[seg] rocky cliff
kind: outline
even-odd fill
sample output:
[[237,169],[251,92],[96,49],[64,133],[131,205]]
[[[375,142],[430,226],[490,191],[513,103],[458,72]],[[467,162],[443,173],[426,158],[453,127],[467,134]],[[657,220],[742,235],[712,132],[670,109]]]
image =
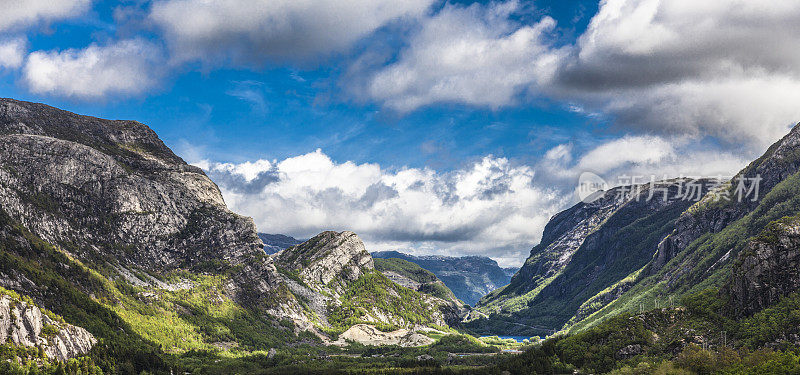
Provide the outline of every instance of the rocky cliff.
[[747,248],[742,252],[733,269],[730,280],[724,291],[729,296],[731,312],[736,316],[745,316],[762,310],[776,303],[782,298],[800,290],[800,217],[789,217],[773,222],[758,236],[749,242]]
[[35,235],[92,264],[122,268],[136,268],[159,273],[182,269],[195,270],[207,268],[212,263],[220,267],[242,267],[228,287],[239,300],[254,300],[278,287],[275,270],[268,257],[260,256],[262,245],[251,219],[234,214],[227,209],[217,186],[199,169],[187,164],[168,149],[152,130],[142,124],[131,121],[112,121],[77,115],[39,104],[0,98],[0,206]]
[[44,314],[40,308],[28,302],[22,301],[11,296],[0,293],[0,343],[10,344],[27,347],[41,348],[48,358],[62,361],[87,354],[97,341],[89,332],[82,328],[64,323],[60,317]]
[[339,233],[328,231],[320,234],[301,244],[282,251],[275,255],[275,262],[284,268],[297,271],[304,281],[317,287],[327,287],[339,292],[350,282],[357,280],[362,274],[375,270],[372,258],[365,248],[364,244],[355,233],[347,231]]

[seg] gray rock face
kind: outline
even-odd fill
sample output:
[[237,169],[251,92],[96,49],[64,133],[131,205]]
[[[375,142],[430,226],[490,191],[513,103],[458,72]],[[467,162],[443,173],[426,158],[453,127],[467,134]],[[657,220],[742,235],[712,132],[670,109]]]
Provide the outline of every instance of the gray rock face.
[[779,183],[800,170],[800,155],[798,151],[800,147],[800,125],[796,125],[786,136],[769,148],[763,156],[753,162],[733,178],[732,183],[737,184],[739,178],[751,179],[760,178],[758,193],[746,198],[758,198],[756,199],[744,199],[734,204],[720,205],[707,205],[702,209],[688,210],[681,215],[672,234],[660,244],[653,263],[646,272],[652,274],[659,270],[692,242],[707,233],[717,233],[735,221],[742,218],[757,207],[763,197]]
[[287,269],[299,270],[301,277],[311,282],[327,286],[333,280],[355,281],[366,271],[374,270],[373,259],[366,250],[364,244],[356,234],[348,231],[337,233],[338,232],[326,231],[301,244],[282,251],[275,256],[276,263]]
[[21,301],[16,300],[6,295],[0,295],[0,343],[9,343],[20,346],[33,347],[41,347],[49,358],[62,361],[87,354],[97,341],[89,332],[82,328],[55,321],[46,315],[37,307]]
[[184,269],[241,266],[230,287],[239,300],[257,300],[275,288],[279,280],[270,259],[263,256],[262,244],[251,219],[234,214],[227,209],[217,186],[198,168],[187,164],[166,147],[151,129],[140,123],[129,121],[112,121],[77,115],[40,104],[0,99],[0,207],[37,236],[70,252],[81,259],[98,259],[125,267],[135,266],[156,272]]
[[[300,325],[306,326],[311,322],[316,321],[324,325],[328,324],[328,314],[331,308],[342,306],[342,299],[351,284],[365,275],[378,272],[372,257],[366,250],[363,242],[355,233],[347,231],[338,233],[329,231],[322,233],[299,245],[288,248],[272,256],[276,265],[285,273],[283,277],[291,292],[305,302],[304,306],[311,311],[301,312],[292,317]],[[386,301],[396,309],[403,308],[411,308],[429,311],[433,323],[442,326],[460,321],[461,306],[450,293],[451,300],[447,300],[419,291],[419,300],[410,307],[407,300],[402,308],[393,298],[399,298],[397,290],[390,287],[385,290],[390,295]],[[381,307],[375,304],[361,306],[365,313],[360,319],[367,322],[391,324],[401,327],[413,328],[414,323],[406,320],[398,311]],[[387,281],[394,280],[397,285],[393,288],[407,288],[415,291],[426,286],[400,275],[389,273]]]
[[751,241],[747,249],[743,251],[732,273],[731,279],[725,290],[730,298],[730,304],[733,314],[737,316],[748,315],[761,310],[777,302],[783,297],[800,290],[800,221],[796,219],[781,223],[777,223],[768,229],[767,233]]

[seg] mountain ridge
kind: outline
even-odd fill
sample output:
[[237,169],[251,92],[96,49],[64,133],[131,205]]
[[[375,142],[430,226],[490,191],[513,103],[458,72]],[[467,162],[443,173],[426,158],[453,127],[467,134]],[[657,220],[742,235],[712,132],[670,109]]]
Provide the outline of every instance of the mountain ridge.
[[500,267],[497,262],[488,257],[476,256],[454,257],[432,255],[422,256],[415,256],[395,251],[372,252],[374,258],[393,258],[402,259],[416,264],[433,273],[448,286],[459,299],[470,305],[474,305],[481,297],[494,290],[507,284],[510,280],[509,270]]

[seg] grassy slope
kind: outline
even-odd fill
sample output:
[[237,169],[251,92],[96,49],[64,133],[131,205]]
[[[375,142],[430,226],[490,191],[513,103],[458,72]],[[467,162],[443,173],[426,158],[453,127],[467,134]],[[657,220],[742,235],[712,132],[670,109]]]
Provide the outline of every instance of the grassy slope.
[[[723,314],[726,302],[714,288],[685,296],[678,307],[653,310],[634,315],[626,313],[617,315],[579,333],[550,339],[542,345],[499,365],[496,370],[509,370],[513,373],[571,373],[577,368],[587,373],[641,374],[660,373],[685,374],[729,374],[800,373],[800,358],[797,354],[798,348],[792,343],[780,339],[798,333],[800,325],[800,295],[795,294],[787,297],[771,307],[744,319],[730,319]],[[622,349],[635,348],[631,355],[619,355]],[[708,349],[703,349],[703,341]],[[773,349],[763,349],[768,345]]]
[[418,283],[422,284],[420,292],[445,300],[456,300],[455,295],[431,272],[414,263],[402,259],[394,258],[383,259],[377,258],[374,261],[375,267],[378,271],[383,272],[390,271],[406,277]]
[[421,308],[428,305],[420,293],[396,284],[379,272],[373,272],[362,275],[357,281],[349,284],[341,298],[341,306],[330,305],[328,320],[334,331],[341,332],[355,324],[364,323],[371,324],[385,331],[394,330],[401,327],[395,324],[387,323],[376,323],[381,320],[374,314],[373,308],[394,317],[406,325],[428,325],[433,323],[432,311],[435,307]]

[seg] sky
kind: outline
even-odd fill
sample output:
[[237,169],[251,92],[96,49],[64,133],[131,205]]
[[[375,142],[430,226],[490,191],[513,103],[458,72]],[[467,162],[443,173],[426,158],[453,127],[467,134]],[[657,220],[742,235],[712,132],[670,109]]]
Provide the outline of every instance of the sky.
[[578,202],[575,191],[581,173],[592,172],[613,183],[619,177],[732,176],[800,120],[800,3],[793,0],[758,2],[747,0],[561,0],[480,2],[427,0],[0,0],[0,96],[42,102],[78,113],[106,118],[138,120],[154,129],[169,147],[191,164],[200,166],[219,186],[231,210],[254,218],[260,232],[288,234],[304,240],[323,230],[354,230],[372,251],[398,250],[414,254],[486,255],[506,266],[520,266],[539,239],[550,216]]

